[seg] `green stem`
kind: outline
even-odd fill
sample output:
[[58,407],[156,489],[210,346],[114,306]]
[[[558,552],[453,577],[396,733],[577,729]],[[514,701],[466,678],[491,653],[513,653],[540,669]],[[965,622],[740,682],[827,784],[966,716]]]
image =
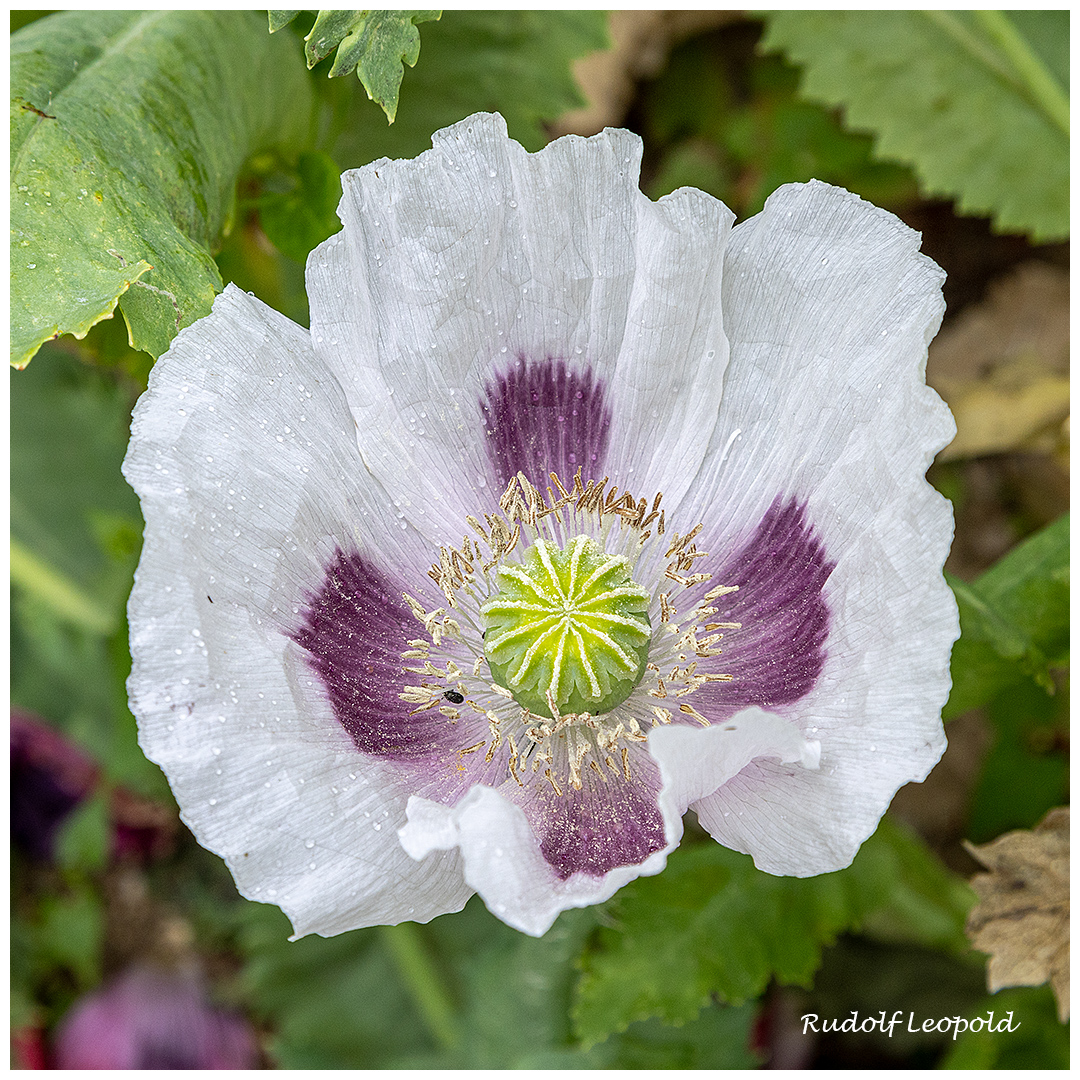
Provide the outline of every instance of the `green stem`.
[[1068,137],[1070,128],[1069,99],[1056,80],[1002,11],[997,10],[975,11],[976,17],[983,28],[1005,54],[1030,95],[1051,121]]
[[51,609],[57,616],[81,628],[107,636],[116,630],[116,621],[113,615],[102,607],[76,584],[39,558],[15,539],[10,540],[10,574],[12,583],[24,589]]
[[380,927],[382,934],[403,980],[410,991],[429,1030],[442,1049],[448,1050],[457,1045],[458,1037],[454,1021],[454,1011],[447,988],[426,949],[417,924],[405,922],[397,925]]

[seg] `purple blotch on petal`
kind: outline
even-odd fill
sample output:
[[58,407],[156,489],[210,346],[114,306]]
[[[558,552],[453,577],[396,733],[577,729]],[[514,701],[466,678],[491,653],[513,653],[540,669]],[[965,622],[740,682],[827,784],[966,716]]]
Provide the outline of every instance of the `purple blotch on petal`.
[[535,788],[530,803],[523,807],[540,842],[541,853],[562,881],[578,872],[599,878],[616,867],[640,864],[651,854],[663,848],[666,842],[663,819],[657,803],[661,782],[657,766],[646,754],[634,756],[631,781],[610,773],[606,784],[585,772],[582,777],[582,789],[576,790],[568,784],[561,784],[562,796],[558,795],[545,783]]
[[738,592],[720,598],[716,621],[741,622],[741,629],[725,631],[716,668],[734,676],[733,682],[708,684],[697,691],[708,708],[695,704],[714,722],[752,705],[767,709],[797,701],[810,691],[823,668],[830,616],[822,592],[835,564],[830,561],[808,522],[804,505],[777,497],[757,527],[753,536],[714,576],[710,584],[738,585]]
[[408,715],[415,706],[398,697],[406,681],[402,654],[408,647],[407,640],[418,636],[419,627],[401,595],[384,574],[358,553],[348,554],[338,551],[303,614],[301,627],[289,635],[309,653],[309,662],[324,684],[338,720],[361,752],[400,761],[413,761],[446,751],[448,734],[445,727],[424,714]]
[[505,373],[495,375],[485,386],[485,394],[480,403],[491,463],[500,482],[504,485],[520,471],[541,489],[548,484],[548,473],[552,471],[569,481],[580,466],[586,480],[602,475],[612,419],[603,384],[587,366],[581,371],[572,371],[564,360],[552,359],[531,362],[519,357]]

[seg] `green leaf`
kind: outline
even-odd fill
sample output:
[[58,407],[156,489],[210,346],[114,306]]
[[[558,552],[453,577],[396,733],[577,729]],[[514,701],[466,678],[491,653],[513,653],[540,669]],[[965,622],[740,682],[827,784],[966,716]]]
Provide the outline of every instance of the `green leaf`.
[[1030,829],[1053,807],[1068,802],[1069,784],[1069,709],[1067,692],[1050,697],[1030,679],[1024,679],[999,693],[986,707],[985,712],[993,739],[970,800],[970,809],[965,836],[979,844],[1013,829]]
[[1016,547],[971,585],[949,578],[960,610],[961,636],[952,649],[953,690],[942,715],[947,719],[991,701],[1000,692],[1029,676],[1051,693],[1055,687],[1049,669],[1064,664],[1068,657],[1069,624],[1069,514],[1063,516]]
[[64,822],[58,834],[56,846],[56,860],[59,867],[88,871],[101,870],[107,862],[111,835],[108,799],[102,793],[86,800],[72,812]]
[[934,933],[944,941],[957,942],[963,907],[971,902],[945,887],[939,873],[928,873],[926,858],[907,834],[886,819],[846,870],[811,878],[773,877],[754,868],[751,858],[710,842],[674,851],[663,874],[626,885],[607,906],[610,924],[599,931],[595,946],[586,952],[573,1013],[576,1034],[588,1045],[639,1020],[654,1016],[671,1025],[691,1021],[712,995],[737,1004],[759,996],[771,981],[809,986],[827,945],[842,931],[859,925],[873,913],[891,909],[894,928],[931,909],[940,919]]
[[[569,1046],[571,1036],[567,1010],[575,975],[573,964],[596,921],[592,910],[577,910],[564,913],[540,940],[520,934],[502,924],[475,900],[459,915],[432,923],[441,956],[466,990],[459,1019],[462,1033],[460,1067],[484,1069],[527,1067],[521,1063],[531,1055]],[[529,1024],[518,1027],[512,1040],[506,1037],[520,1017],[528,1016]]]
[[981,597],[1031,641],[1052,661],[1063,662],[1067,653],[1069,633],[1069,552],[1070,516],[1065,514],[1015,547],[977,580],[976,587]]
[[499,111],[506,118],[510,136],[535,151],[548,142],[543,125],[583,102],[570,69],[572,59],[607,46],[606,16],[602,11],[514,10],[490,11],[452,10],[424,29],[424,62],[410,72],[393,127],[388,127],[380,115],[361,101],[333,155],[343,167],[355,167],[383,156],[410,157],[430,148],[432,132],[479,111]]
[[266,35],[255,12],[203,11],[107,12],[91,10],[59,13],[25,28],[11,37],[12,148],[11,153],[11,358],[16,367],[25,365],[45,340],[68,332],[79,338],[120,304],[134,347],[160,356],[180,328],[207,314],[222,281],[210,253],[233,216],[236,177],[249,154],[268,146],[302,147],[312,125],[310,80],[293,60],[294,40]]
[[874,838],[868,843],[879,847],[885,876],[890,883],[886,899],[861,922],[860,933],[877,941],[892,944],[906,944],[944,951],[959,957],[970,957],[970,945],[964,930],[967,915],[977,897],[965,880],[947,868],[918,835],[902,826],[891,816],[885,815]]
[[1030,232],[1037,241],[1065,239],[1069,230],[1069,143],[1067,129],[1068,96],[1061,44],[1069,39],[1069,14],[1067,10],[1003,13],[871,10],[867,11],[789,11],[770,14],[763,48],[785,51],[791,59],[806,66],[803,87],[806,96],[833,106],[843,106],[849,126],[876,134],[878,155],[911,164],[928,194],[955,197],[962,212],[992,215],[998,229]]
[[576,978],[575,963],[597,923],[596,909],[565,911],[542,939],[519,934],[494,918],[476,898],[459,914],[436,920],[422,930],[435,956],[456,984],[458,1043],[452,1055],[414,1053],[395,1059],[389,1067],[418,1069],[455,1068],[465,1069],[630,1068],[658,1067],[665,1060],[669,1067],[747,1067],[756,1063],[748,1051],[748,1031],[756,1007],[706,1009],[699,1020],[676,1030],[653,1020],[631,1026],[628,1031],[594,1047],[584,1048],[573,1039],[568,1012]]
[[299,154],[296,171],[291,178],[293,186],[288,192],[269,192],[259,200],[259,218],[266,235],[281,252],[303,264],[311,250],[342,228],[336,212],[342,193],[340,173],[332,158],[320,151]]
[[404,72],[403,63],[413,68],[420,53],[420,36],[415,24],[439,19],[442,12],[435,10],[363,10],[359,11],[321,10],[306,40],[307,66],[311,68],[336,48],[337,55],[329,73],[330,77],[347,75],[355,68],[368,97],[382,107],[390,123],[395,121],[399,91]]
[[711,1005],[702,1010],[698,1017],[684,1025],[673,1027],[654,1020],[641,1021],[588,1050],[567,1046],[531,1051],[514,1060],[514,1069],[749,1069],[760,1065],[759,1058],[750,1050],[754,1023],[760,1010],[757,1002],[749,1002],[742,1006]]
[[310,936],[290,943],[287,917],[273,907],[247,903],[239,907],[240,930],[237,943],[240,952],[249,958],[241,977],[243,995],[254,1013],[270,1021],[275,1035],[269,1049],[279,1068],[381,1068],[394,1055],[413,1049],[433,1047],[427,1032],[396,972],[393,961],[375,930],[359,930],[329,938]]
[[1003,990],[986,998],[965,1017],[970,1019],[992,1017],[995,1029],[1003,1020],[1009,1020],[1005,1030],[968,1032],[959,1035],[940,1067],[948,1069],[1012,1070],[1051,1069],[1068,1069],[1070,1065],[1070,1027],[1058,1021],[1055,1002],[1050,986]]
[[[573,1041],[567,1010],[576,977],[575,962],[596,924],[595,909],[565,912],[541,940],[525,936],[500,923],[476,897],[462,912],[406,929],[411,944],[400,950],[393,927],[359,931],[329,939],[307,938],[289,943],[287,920],[275,909],[243,902],[234,912],[239,932],[231,947],[248,957],[240,982],[245,998],[275,1032],[271,1053],[278,1067],[423,1069],[628,1068],[662,1067],[665,1062],[684,1068],[749,1067],[757,1063],[747,1048],[756,1006],[706,1008],[698,1020],[676,1029],[648,1020],[588,1051]],[[439,1046],[421,1019],[427,990],[416,983],[421,971],[434,972],[449,990],[450,1010],[441,1021],[453,1025],[455,1038]],[[219,900],[206,910],[220,920],[222,907]],[[424,955],[419,965],[411,954],[420,949]]]
[[296,10],[268,10],[269,32],[272,34],[290,24],[300,13],[300,9]]

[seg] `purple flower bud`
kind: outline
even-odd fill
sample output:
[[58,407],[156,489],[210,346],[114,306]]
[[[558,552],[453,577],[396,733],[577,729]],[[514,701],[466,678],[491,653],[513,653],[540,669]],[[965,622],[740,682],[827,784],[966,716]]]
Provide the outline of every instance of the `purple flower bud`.
[[43,861],[52,861],[57,832],[64,819],[93,788],[97,779],[97,769],[93,762],[66,738],[29,714],[12,709],[10,730],[11,750],[11,833],[13,842],[33,858]]
[[242,1018],[208,1004],[196,976],[137,966],[125,972],[109,986],[81,999],[60,1023],[55,1042],[55,1067],[61,1069],[243,1069],[256,1067],[258,1052],[253,1032]]

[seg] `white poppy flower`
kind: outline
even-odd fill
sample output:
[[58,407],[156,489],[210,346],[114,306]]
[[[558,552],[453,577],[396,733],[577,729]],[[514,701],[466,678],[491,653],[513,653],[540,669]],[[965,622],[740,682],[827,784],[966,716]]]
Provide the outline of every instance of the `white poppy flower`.
[[641,143],[625,130],[561,139],[534,155],[509,139],[501,116],[477,115],[435,135],[433,149],[411,161],[379,161],[343,176],[342,230],[309,257],[310,334],[231,285],[156,365],[135,416],[125,472],[143,501],[147,536],[131,600],[132,702],[146,753],[163,767],[198,840],[225,857],[244,895],[282,906],[299,934],[429,918],[461,907],[475,890],[504,922],[541,935],[561,910],[601,902],[635,876],[660,872],[691,806],[709,833],[771,873],[810,876],[847,866],[901,784],[923,778],[940,756],[956,610],[940,571],[952,533],[950,507],[923,479],[928,463],[954,432],[949,412],[923,379],[927,345],[942,318],[941,271],[918,251],[919,237],[891,215],[824,183],[785,186],[738,229],[722,203],[688,188],[651,203],[637,188]]

